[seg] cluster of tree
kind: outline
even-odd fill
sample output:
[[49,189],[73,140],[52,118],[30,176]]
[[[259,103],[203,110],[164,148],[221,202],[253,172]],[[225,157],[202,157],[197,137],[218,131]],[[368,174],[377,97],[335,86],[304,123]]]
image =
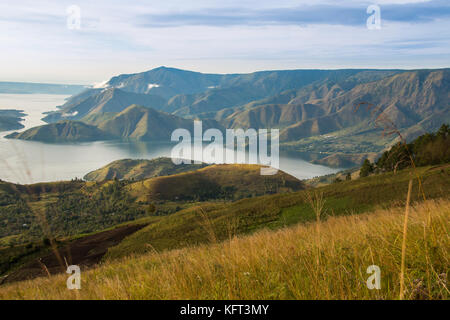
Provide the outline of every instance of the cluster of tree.
[[[152,213],[143,206],[138,205],[124,188],[128,182],[116,180],[102,186],[96,185],[89,188],[80,188],[80,181],[64,182],[64,186],[53,186],[48,194],[42,192],[42,188],[33,186],[34,190],[25,190],[21,194],[9,192],[0,193],[0,238],[15,235],[22,235],[13,242],[36,241],[50,234],[54,237],[65,236],[91,232],[136,219]],[[45,195],[46,199],[51,195],[52,201],[40,201],[40,197]],[[34,202],[33,209],[27,204]]]
[[392,146],[390,150],[384,152],[374,165],[367,158],[363,164],[360,171],[360,176],[364,177],[376,171],[386,172],[390,171],[394,171],[410,167],[414,164],[417,166],[423,166],[441,164],[450,162],[450,126],[444,123],[436,133],[427,133],[420,136],[410,143],[406,144],[400,142]]
[[[25,201],[21,199],[15,199],[14,195],[8,198],[6,195],[1,195],[3,201],[0,201],[0,238],[12,235],[19,234],[27,230],[36,218]],[[9,201],[5,204],[6,199]]]
[[50,228],[53,235],[57,236],[68,235],[73,235],[81,233],[87,233],[112,226],[120,223],[137,219],[148,214],[145,208],[137,204],[124,189],[128,182],[115,180],[106,185],[101,188],[93,188],[92,193],[80,192],[81,191],[60,194],[56,202],[48,204],[46,210],[47,216],[47,220],[51,222]]
[[365,177],[374,172],[376,166],[369,161],[371,160],[365,159],[361,168],[360,173],[360,177]]
[[[349,181],[353,178],[351,178],[351,173],[349,172],[347,172],[345,176],[345,181]],[[343,181],[341,177],[336,177],[333,181],[333,183],[338,183]]]

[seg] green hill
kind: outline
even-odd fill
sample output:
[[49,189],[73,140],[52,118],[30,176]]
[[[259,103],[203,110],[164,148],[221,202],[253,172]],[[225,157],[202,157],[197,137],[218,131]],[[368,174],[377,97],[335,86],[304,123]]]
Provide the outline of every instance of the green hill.
[[98,181],[98,182],[115,179],[140,180],[161,176],[165,176],[175,174],[186,171],[197,170],[207,165],[205,164],[185,164],[175,165],[171,159],[162,157],[157,159],[147,160],[141,159],[137,160],[129,159],[117,160],[101,168],[86,174],[83,179],[89,181]]
[[77,142],[92,141],[113,139],[113,136],[101,130],[94,126],[89,125],[82,122],[65,120],[63,121],[46,125],[35,127],[19,133],[13,133],[6,136],[6,138],[48,142]]
[[[207,242],[211,240],[211,229],[213,229],[216,241],[227,239],[231,233],[236,234],[243,234],[250,233],[263,228],[275,229],[293,224],[314,221],[316,216],[307,199],[307,194],[313,192],[324,195],[325,203],[321,219],[325,220],[329,217],[363,213],[380,208],[387,208],[405,203],[408,184],[408,180],[414,177],[412,170],[409,169],[395,173],[388,173],[332,184],[317,188],[313,191],[308,189],[291,193],[270,195],[237,201],[229,204],[207,203],[188,208],[171,215],[150,221],[148,226],[128,237],[116,247],[110,249],[107,258],[117,258],[134,254],[178,248]],[[422,185],[427,199],[438,198],[449,198],[450,180],[450,165],[445,166],[425,167],[420,168],[418,172],[422,177]],[[418,190],[418,184],[415,180],[413,188],[412,201],[423,201],[423,196]]]
[[136,182],[127,186],[130,195],[142,201],[193,201],[191,200],[202,201],[216,199],[236,199],[261,195],[271,193],[275,193],[293,191],[299,190],[304,188],[303,184],[295,178],[281,171],[274,175],[266,176],[260,174],[261,165],[227,164],[223,165],[211,165],[201,169],[168,176],[163,176]]
[[[99,182],[88,182],[77,180],[64,182],[44,183],[29,185],[20,185],[0,181],[0,238],[13,236],[15,242],[40,239],[46,232],[50,232],[55,236],[61,237],[96,231],[145,216],[166,215],[193,205],[198,201],[231,201],[245,197],[299,190],[305,187],[299,180],[280,171],[276,175],[264,177],[260,175],[260,165],[221,165],[207,167],[193,171],[147,179],[138,182],[130,180],[114,180]],[[47,217],[48,229],[42,230],[41,217]],[[157,163],[165,162],[156,160]]]

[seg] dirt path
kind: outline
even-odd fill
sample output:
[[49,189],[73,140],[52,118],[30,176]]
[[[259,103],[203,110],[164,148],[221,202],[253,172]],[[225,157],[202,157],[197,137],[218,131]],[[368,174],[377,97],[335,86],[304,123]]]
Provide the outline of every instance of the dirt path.
[[103,256],[109,248],[118,244],[127,236],[143,228],[146,225],[129,225],[87,236],[76,240],[58,249],[63,265],[59,261],[54,253],[45,256],[28,263],[10,274],[2,281],[2,284],[31,279],[48,275],[46,268],[51,275],[64,272],[66,271],[66,260],[68,265],[78,265],[83,270],[98,264]]

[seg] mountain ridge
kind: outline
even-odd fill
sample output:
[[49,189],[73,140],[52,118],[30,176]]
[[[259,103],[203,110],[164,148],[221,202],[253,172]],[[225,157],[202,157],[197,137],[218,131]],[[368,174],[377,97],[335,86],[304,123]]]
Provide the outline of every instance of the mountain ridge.
[[[67,119],[79,120],[108,132],[121,139],[151,140],[160,139],[169,140],[170,131],[177,127],[191,126],[193,118],[204,121],[205,127],[226,128],[254,128],[279,129],[281,149],[290,153],[305,154],[310,160],[319,161],[325,157],[331,163],[349,162],[348,159],[360,159],[380,153],[397,140],[396,136],[383,136],[383,127],[390,121],[408,140],[427,131],[435,130],[450,118],[450,69],[388,70],[363,69],[321,70],[288,70],[262,71],[246,74],[207,74],[171,68],[162,67],[143,72],[116,76],[104,84],[104,88],[92,88],[72,97],[55,113],[49,113],[45,119],[50,122],[60,119],[62,114]],[[136,109],[122,113],[131,105],[144,105],[148,109]],[[384,124],[376,118],[383,112]],[[152,112],[148,108],[163,112],[164,116]],[[164,90],[164,94],[158,95],[158,90]]]
[[[110,112],[98,114],[97,117],[88,119],[90,121],[66,120],[31,128],[19,133],[15,132],[8,135],[4,138],[13,139],[17,139],[47,142],[83,142],[103,140],[116,140],[161,141],[170,142],[172,132],[179,128],[183,128],[193,133],[194,121],[191,119],[186,119],[150,108],[137,105],[130,105],[120,112]],[[218,128],[223,131],[222,126],[214,120],[208,120],[203,122],[204,131],[210,128]]]

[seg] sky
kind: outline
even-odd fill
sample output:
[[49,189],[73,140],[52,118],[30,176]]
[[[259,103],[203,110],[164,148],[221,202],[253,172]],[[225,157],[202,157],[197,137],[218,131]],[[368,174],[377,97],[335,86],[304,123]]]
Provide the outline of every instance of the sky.
[[[127,1],[111,0],[65,1],[14,0],[0,2],[0,81],[15,81],[78,84],[96,84],[119,74],[140,72],[161,66],[173,67],[208,73],[244,73],[264,70],[297,69],[382,68],[398,68],[405,69],[450,67],[450,0],[388,0],[368,1],[346,0],[229,0],[225,1],[207,0],[141,0]],[[370,5],[377,5],[376,10],[367,10]],[[379,8],[379,19],[372,20]]]

